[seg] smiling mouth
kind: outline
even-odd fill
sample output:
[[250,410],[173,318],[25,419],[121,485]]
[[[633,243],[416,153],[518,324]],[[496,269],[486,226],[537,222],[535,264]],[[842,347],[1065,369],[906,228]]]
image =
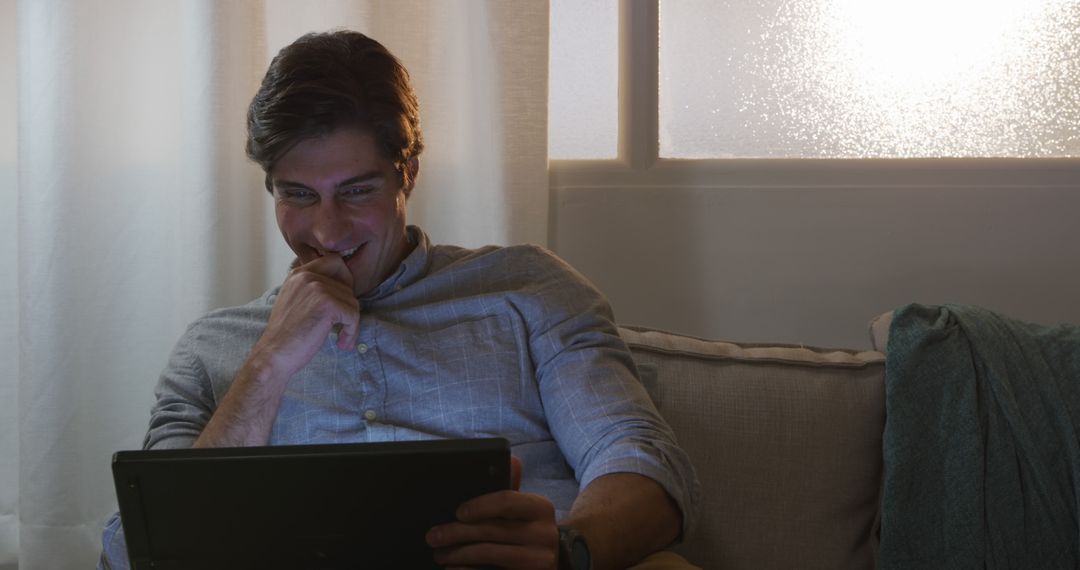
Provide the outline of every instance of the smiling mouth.
[[326,255],[330,253],[336,253],[341,256],[344,261],[348,260],[359,250],[361,246],[357,246],[350,249],[339,251],[333,252],[328,250],[316,249],[316,253],[321,257]]

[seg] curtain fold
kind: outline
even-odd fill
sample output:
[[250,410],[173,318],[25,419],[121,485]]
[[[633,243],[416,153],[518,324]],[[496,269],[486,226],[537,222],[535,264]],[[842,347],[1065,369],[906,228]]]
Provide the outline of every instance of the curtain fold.
[[167,0],[0,0],[0,199],[0,362],[0,513],[0,570],[85,568],[95,563],[103,519],[116,507],[108,461],[115,450],[140,446],[158,372],[185,325],[208,308],[245,302],[281,280],[291,256],[279,236],[259,169],[243,156],[244,114],[271,55],[304,32],[345,27],[371,34],[402,58],[418,87],[427,147],[410,207],[410,222],[421,224],[437,241],[467,245],[547,242],[548,212],[546,140],[547,2],[354,2]]
[[17,515],[18,493],[18,440],[18,384],[19,370],[18,347],[18,279],[16,270],[18,225],[16,184],[17,180],[17,77],[16,0],[0,0],[0,102],[0,570],[14,570],[17,560],[19,524]]

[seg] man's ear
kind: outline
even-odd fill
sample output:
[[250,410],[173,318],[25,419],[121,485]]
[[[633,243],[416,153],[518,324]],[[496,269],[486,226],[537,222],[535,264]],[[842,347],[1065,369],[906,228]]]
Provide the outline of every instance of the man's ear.
[[406,166],[408,182],[403,189],[407,199],[410,195],[412,190],[415,185],[419,170],[419,162],[417,157],[413,157],[408,162]]

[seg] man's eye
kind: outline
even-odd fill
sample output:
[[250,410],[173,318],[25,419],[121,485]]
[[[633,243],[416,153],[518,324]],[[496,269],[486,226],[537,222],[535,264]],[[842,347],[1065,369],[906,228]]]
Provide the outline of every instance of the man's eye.
[[287,201],[294,202],[304,203],[313,201],[316,196],[315,192],[303,189],[286,189],[281,192],[282,197]]
[[356,186],[354,187],[350,187],[344,190],[344,194],[348,197],[353,197],[364,196],[369,194],[373,192],[374,188],[370,186]]

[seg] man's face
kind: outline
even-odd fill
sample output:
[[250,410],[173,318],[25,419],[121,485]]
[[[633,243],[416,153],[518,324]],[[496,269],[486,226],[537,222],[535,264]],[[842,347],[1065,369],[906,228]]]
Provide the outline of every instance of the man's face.
[[405,229],[405,207],[417,166],[415,160],[409,165],[412,172],[409,183],[403,187],[392,164],[378,154],[374,138],[369,131],[351,128],[340,128],[325,136],[303,140],[278,160],[270,174],[278,225],[286,241],[302,264],[329,253],[341,254],[352,275],[355,293],[359,296],[373,289],[397,268],[410,250]]

